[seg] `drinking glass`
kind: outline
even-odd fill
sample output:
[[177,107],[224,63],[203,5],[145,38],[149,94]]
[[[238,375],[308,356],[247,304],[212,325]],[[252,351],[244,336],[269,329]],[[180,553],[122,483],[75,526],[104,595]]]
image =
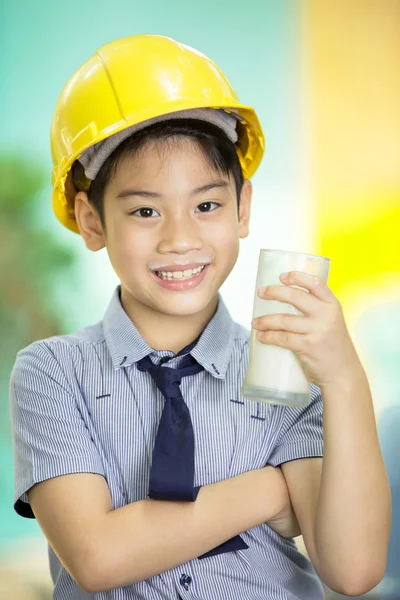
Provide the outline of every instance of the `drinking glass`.
[[[269,344],[263,344],[256,336],[257,331],[252,327],[251,334],[249,362],[242,388],[241,394],[249,399],[261,402],[299,407],[307,405],[310,401],[310,383],[307,378],[296,354],[288,349]],[[253,309],[253,318],[276,313],[285,313],[305,316],[302,312],[289,304],[274,300],[263,299],[258,296],[257,291],[261,286],[278,285],[285,285],[278,279],[282,273],[290,271],[299,271],[316,275],[327,284],[330,266],[330,258],[314,255],[281,250],[267,249],[261,249],[259,259]],[[308,291],[299,286],[291,285],[295,287]]]

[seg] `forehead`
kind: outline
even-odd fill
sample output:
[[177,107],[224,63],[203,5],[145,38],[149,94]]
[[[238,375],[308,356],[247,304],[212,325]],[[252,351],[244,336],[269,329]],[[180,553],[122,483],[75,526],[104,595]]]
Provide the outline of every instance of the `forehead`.
[[188,136],[178,136],[160,140],[148,140],[137,150],[132,153],[127,153],[120,158],[115,170],[116,181],[128,178],[139,178],[164,179],[172,177],[189,177],[193,179],[201,179],[219,176],[230,183],[231,175],[222,173],[213,163],[209,155],[201,145],[194,139]]

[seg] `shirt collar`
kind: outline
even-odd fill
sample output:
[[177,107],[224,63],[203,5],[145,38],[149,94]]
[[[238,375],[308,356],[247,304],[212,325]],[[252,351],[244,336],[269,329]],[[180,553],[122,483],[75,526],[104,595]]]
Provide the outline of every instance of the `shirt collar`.
[[[130,366],[148,354],[161,352],[154,349],[147,344],[125,311],[120,300],[120,284],[115,289],[103,319],[103,329],[106,343],[110,353],[114,369]],[[218,306],[216,312],[196,341],[185,348],[178,354],[183,354],[186,349],[190,349],[190,354],[211,374],[215,377],[221,379],[225,378],[232,350],[234,334],[234,323],[224,303],[220,294],[218,294]]]

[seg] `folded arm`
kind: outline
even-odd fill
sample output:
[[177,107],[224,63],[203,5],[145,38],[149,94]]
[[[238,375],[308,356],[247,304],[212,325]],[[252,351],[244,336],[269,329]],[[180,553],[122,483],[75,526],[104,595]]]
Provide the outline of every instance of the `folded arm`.
[[145,579],[193,559],[218,546],[232,537],[273,518],[287,504],[287,489],[281,470],[269,466],[217,483],[202,487],[195,503],[156,501],[147,499],[113,510],[108,485],[102,476],[88,473],[67,475],[47,480],[32,487],[27,494],[34,514],[50,544],[63,565],[82,588],[91,593],[128,585]]

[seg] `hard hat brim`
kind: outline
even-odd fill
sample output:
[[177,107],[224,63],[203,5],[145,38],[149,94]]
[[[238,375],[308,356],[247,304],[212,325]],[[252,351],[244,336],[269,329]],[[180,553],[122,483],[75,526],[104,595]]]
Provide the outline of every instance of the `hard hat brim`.
[[[76,150],[71,153],[67,162],[58,165],[54,168],[52,176],[53,185],[52,204],[54,212],[58,220],[66,227],[76,233],[80,233],[75,217],[74,210],[75,190],[70,176],[73,163],[79,158],[86,149],[114,134],[135,124],[160,115],[159,106],[157,111],[153,110],[143,111],[116,123],[104,130],[98,132],[93,137],[93,132],[89,132],[87,144],[84,143],[83,138],[88,132],[84,131],[74,139]],[[242,167],[244,179],[249,179],[253,176],[261,161],[265,146],[264,134],[256,114],[253,108],[239,103],[232,103],[228,106],[209,106],[209,104],[198,104],[194,106],[192,101],[184,102],[181,98],[175,103],[171,101],[161,114],[168,114],[182,110],[197,108],[212,108],[235,112],[241,117],[241,121],[238,125],[238,133],[239,137],[236,147],[239,160]]]

